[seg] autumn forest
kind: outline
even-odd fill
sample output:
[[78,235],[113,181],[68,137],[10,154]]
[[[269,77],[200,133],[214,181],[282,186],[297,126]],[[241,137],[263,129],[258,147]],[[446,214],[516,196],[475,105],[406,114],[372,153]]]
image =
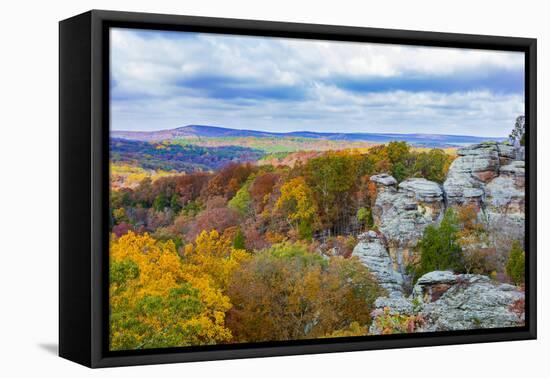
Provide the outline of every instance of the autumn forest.
[[525,74],[523,53],[486,50],[160,30],[113,28],[110,33],[110,77],[109,346],[112,351],[290,341],[335,338],[516,327],[525,326],[525,265],[528,260],[525,245]]
[[[121,140],[112,144],[111,239],[110,285],[111,305],[111,346],[113,350],[268,341],[367,335],[375,300],[386,291],[352,252],[360,234],[370,230],[378,231],[372,216],[378,190],[369,177],[388,172],[400,182],[418,176],[441,184],[455,156],[454,149],[413,148],[404,142],[393,142],[357,149],[330,150],[322,152],[288,152],[285,157],[293,156],[289,164],[267,164],[252,160],[259,157],[237,149],[236,162],[219,163],[225,156],[210,152],[178,159],[181,143],[160,142],[156,143],[140,142],[144,149],[139,156],[125,146],[129,143]],[[462,230],[477,232],[465,208],[460,214]],[[213,160],[219,169],[204,169],[200,164]],[[150,161],[167,161],[165,171]],[[199,165],[194,172],[180,164]],[[410,269],[425,269],[420,263]]]

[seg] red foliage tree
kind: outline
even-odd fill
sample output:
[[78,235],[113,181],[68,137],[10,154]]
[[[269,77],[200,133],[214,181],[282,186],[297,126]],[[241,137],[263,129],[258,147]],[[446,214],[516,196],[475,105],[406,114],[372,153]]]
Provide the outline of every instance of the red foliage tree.
[[208,183],[202,194],[207,198],[219,195],[228,198],[232,198],[253,171],[254,167],[250,163],[244,164],[231,163],[226,166],[217,172]]
[[180,204],[183,206],[189,202],[195,200],[200,196],[201,192],[207,185],[211,175],[206,173],[201,172],[197,172],[192,174],[177,176],[176,180],[176,184],[175,191],[179,198]]
[[217,230],[219,233],[223,233],[227,228],[239,225],[239,220],[238,213],[231,209],[224,207],[220,208],[213,208],[204,210],[193,220],[189,226],[189,230],[185,236],[186,240],[190,241],[194,241],[199,234],[203,231]]
[[269,197],[273,191],[274,187],[279,180],[280,175],[276,173],[269,172],[259,176],[254,180],[249,189],[249,192],[252,199],[252,204],[254,209],[256,213],[260,213],[263,211],[264,207],[269,199]]

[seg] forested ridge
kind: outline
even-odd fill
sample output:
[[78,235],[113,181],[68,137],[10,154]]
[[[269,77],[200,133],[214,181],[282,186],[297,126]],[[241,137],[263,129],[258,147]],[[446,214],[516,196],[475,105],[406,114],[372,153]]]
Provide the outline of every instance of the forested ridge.
[[166,143],[153,143],[113,138],[110,141],[110,158],[112,163],[123,163],[140,167],[144,169],[182,172],[205,171],[218,169],[231,162],[237,162],[256,161],[265,155],[261,150],[237,146],[227,146],[205,147],[188,144]]

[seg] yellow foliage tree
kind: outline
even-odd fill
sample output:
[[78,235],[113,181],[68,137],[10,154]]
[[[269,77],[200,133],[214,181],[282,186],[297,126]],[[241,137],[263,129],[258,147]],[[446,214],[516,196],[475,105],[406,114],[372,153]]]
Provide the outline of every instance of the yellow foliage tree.
[[184,257],[185,263],[184,268],[189,274],[199,276],[209,276],[212,285],[219,289],[224,291],[227,287],[229,279],[239,264],[250,256],[245,250],[234,249],[230,239],[222,236],[215,230],[209,232],[204,231],[197,237],[194,244],[187,244],[184,249]]
[[187,268],[182,262],[172,241],[162,242],[156,240],[147,234],[139,235],[130,232],[119,238],[112,237],[110,249],[110,349],[117,350],[167,347],[212,344],[230,341],[231,333],[225,326],[225,313],[231,306],[229,299],[212,282],[208,276]]
[[322,337],[325,338],[347,337],[360,336],[364,336],[368,335],[368,326],[365,325],[361,326],[358,322],[353,322],[346,328],[337,330]]
[[289,224],[293,229],[297,228],[301,237],[306,239],[311,238],[313,230],[313,220],[317,212],[317,207],[313,199],[313,194],[303,177],[296,177],[284,183],[280,190],[281,194],[275,205],[275,210],[282,213],[286,218]]

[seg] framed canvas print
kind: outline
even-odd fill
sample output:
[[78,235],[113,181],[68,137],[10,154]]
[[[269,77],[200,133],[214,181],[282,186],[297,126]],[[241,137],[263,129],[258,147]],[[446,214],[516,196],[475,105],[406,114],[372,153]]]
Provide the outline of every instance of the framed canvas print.
[[60,22],[60,356],[91,367],[99,367],[528,339],[536,338],[536,43],[534,39],[103,11],[92,11]]

